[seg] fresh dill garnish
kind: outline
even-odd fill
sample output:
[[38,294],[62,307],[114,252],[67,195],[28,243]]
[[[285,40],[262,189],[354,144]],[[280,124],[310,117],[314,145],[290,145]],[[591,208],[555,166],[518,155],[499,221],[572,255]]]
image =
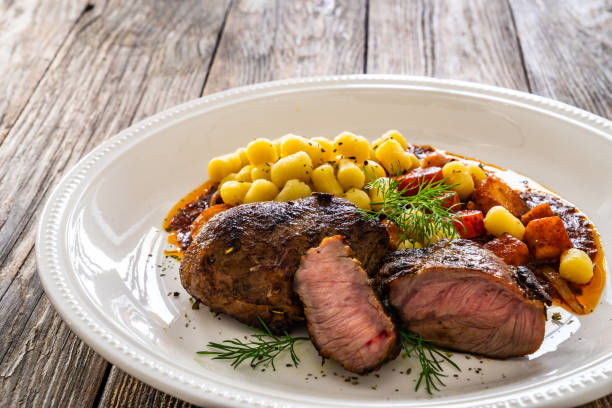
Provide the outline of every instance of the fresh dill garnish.
[[364,188],[375,191],[380,200],[371,202],[372,207],[381,206],[376,210],[361,210],[364,216],[371,219],[385,219],[398,230],[397,242],[402,242],[408,239],[426,246],[440,239],[445,238],[452,240],[458,237],[456,224],[463,225],[459,216],[453,212],[453,207],[447,208],[443,204],[450,194],[455,194],[453,189],[457,185],[448,185],[445,178],[440,180],[428,179],[424,178],[418,181],[418,189],[415,195],[404,196],[405,188],[401,190],[401,174],[399,171],[394,177],[376,179],[375,174],[369,175],[366,167],[366,175],[370,180]]
[[264,330],[261,330],[247,325],[246,327],[254,332],[246,342],[236,338],[229,340],[225,340],[221,343],[209,342],[206,347],[216,350],[200,351],[197,354],[214,356],[213,359],[227,360],[232,360],[231,366],[236,368],[247,359],[249,364],[253,369],[262,364],[264,367],[271,366],[275,371],[274,359],[284,351],[288,351],[295,367],[297,367],[300,360],[294,350],[295,342],[309,340],[309,337],[292,337],[285,331],[283,336],[273,335],[263,320],[258,316],[259,321]]
[[429,341],[423,339],[420,335],[413,333],[399,330],[401,346],[406,356],[411,357],[411,353],[415,353],[421,366],[421,372],[415,387],[416,392],[423,383],[428,394],[432,395],[432,390],[439,391],[438,386],[445,386],[442,377],[448,376],[442,372],[444,371],[441,363],[447,362],[460,372],[461,370],[458,365],[451,360],[447,355],[448,351],[444,349],[434,345]]

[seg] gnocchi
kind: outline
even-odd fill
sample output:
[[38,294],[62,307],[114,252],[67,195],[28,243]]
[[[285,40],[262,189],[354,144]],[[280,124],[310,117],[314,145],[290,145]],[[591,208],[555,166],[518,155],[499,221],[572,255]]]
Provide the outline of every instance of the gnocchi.
[[364,186],[365,181],[365,177],[364,173],[359,166],[358,166],[352,161],[348,159],[340,159],[338,166],[337,178],[344,191],[346,191],[353,187],[360,189]]
[[420,163],[414,154],[404,151],[399,143],[392,139],[388,139],[380,144],[375,151],[375,155],[378,162],[380,162],[385,169],[390,174],[394,174],[406,172],[415,167],[419,167]]
[[332,194],[339,196],[343,194],[344,191],[337,179],[335,175],[334,167],[329,164],[324,164],[313,170],[312,177],[312,182],[316,191]]
[[219,192],[223,200],[226,204],[235,205],[241,204],[244,200],[244,198],[251,186],[251,183],[246,182],[234,181],[227,181],[220,186]]
[[366,192],[358,188],[352,187],[346,191],[343,197],[354,204],[360,209],[369,210],[371,209],[370,202],[370,198]]
[[525,227],[519,219],[513,215],[505,208],[501,206],[493,206],[487,213],[484,219],[484,225],[486,230],[493,235],[497,237],[501,236],[504,233],[508,233],[521,241],[525,233]]
[[297,179],[292,179],[287,181],[282,189],[278,194],[275,199],[277,201],[288,201],[306,197],[310,196],[312,193],[311,188],[305,183]]
[[593,264],[589,256],[582,250],[575,248],[570,248],[561,254],[560,260],[559,271],[562,278],[578,284],[586,284],[593,278]]
[[278,158],[274,144],[270,140],[263,138],[258,138],[251,142],[247,146],[246,153],[250,164],[255,165],[265,162],[275,162]]
[[349,132],[343,132],[334,139],[334,152],[345,158],[353,160],[357,162],[363,162],[369,158],[371,148],[369,142],[363,136],[359,136]]
[[307,182],[310,181],[312,170],[312,160],[305,152],[301,151],[280,159],[271,166],[270,175],[270,180],[280,188],[289,180],[296,179]]
[[251,185],[249,189],[244,197],[244,203],[249,203],[273,200],[278,195],[279,191],[278,187],[270,181],[265,179],[256,179]]

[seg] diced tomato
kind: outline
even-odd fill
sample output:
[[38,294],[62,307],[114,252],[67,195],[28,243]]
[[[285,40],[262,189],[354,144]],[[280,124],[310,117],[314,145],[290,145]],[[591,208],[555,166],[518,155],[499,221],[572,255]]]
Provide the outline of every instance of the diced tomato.
[[443,179],[442,169],[439,167],[433,166],[431,167],[414,169],[399,178],[399,190],[402,191],[404,196],[411,196],[417,194],[420,184],[434,182],[438,181]]
[[463,227],[459,222],[455,222],[456,229],[460,236],[467,239],[477,237],[485,233],[484,220],[482,212],[478,210],[465,210],[457,212],[463,225]]

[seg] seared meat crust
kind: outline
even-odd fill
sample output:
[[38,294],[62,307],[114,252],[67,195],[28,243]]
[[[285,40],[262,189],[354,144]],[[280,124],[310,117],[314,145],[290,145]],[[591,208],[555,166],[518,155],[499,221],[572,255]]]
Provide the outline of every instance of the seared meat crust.
[[227,314],[248,325],[258,325],[257,315],[261,317],[273,332],[279,333],[304,319],[302,306],[292,287],[294,274],[299,266],[301,258],[309,248],[315,247],[327,236],[342,235],[355,255],[370,275],[376,271],[383,257],[389,248],[389,238],[384,225],[378,222],[364,219],[353,204],[346,200],[316,192],[313,196],[291,202],[262,202],[237,206],[215,216],[205,225],[186,252],[180,268],[181,283],[192,296],[210,307],[211,311]]

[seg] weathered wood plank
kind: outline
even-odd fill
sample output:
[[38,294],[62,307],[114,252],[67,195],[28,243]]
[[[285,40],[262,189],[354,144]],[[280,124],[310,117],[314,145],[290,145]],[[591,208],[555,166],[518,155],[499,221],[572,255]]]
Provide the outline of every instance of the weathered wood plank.
[[98,143],[131,123],[134,119],[199,96],[207,73],[224,16],[229,2],[192,0],[179,2],[169,8],[167,2],[129,1],[99,1],[76,24],[0,147],[0,269],[0,392],[4,406],[89,406],[93,403],[107,363],[76,338],[53,311],[43,293],[37,276],[33,250],[36,216],[50,189],[68,168]]
[[230,12],[204,92],[210,93],[242,85],[285,78],[321,75],[363,73],[365,45],[365,21],[366,5],[365,0],[357,1],[342,0],[334,1],[259,2],[244,0],[237,3]]
[[178,408],[195,408],[195,406],[157,390],[143,383],[114,366],[108,378],[107,385],[100,401],[99,408],[109,408],[114,407],[118,408],[139,407],[154,407],[165,408],[169,407]]
[[0,121],[0,144],[19,116],[61,45],[76,22],[85,12],[86,0],[64,0],[56,2],[43,2],[35,0],[0,2],[0,62]]
[[367,72],[420,75],[466,80],[523,90],[528,89],[510,10],[506,2],[481,0],[474,1],[462,0],[453,1],[435,0],[371,0],[369,10],[369,24],[367,62]]
[[608,0],[575,0],[562,2],[547,0],[536,1],[528,0],[510,0],[523,52],[527,72],[532,92],[568,103],[608,118],[612,118],[612,9]]

